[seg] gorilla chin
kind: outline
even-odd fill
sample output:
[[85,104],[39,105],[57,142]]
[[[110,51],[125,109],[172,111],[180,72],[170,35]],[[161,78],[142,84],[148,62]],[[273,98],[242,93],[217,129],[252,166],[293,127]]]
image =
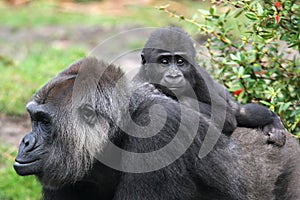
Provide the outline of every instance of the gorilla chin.
[[38,173],[40,164],[41,164],[41,160],[37,159],[38,160],[26,161],[21,160],[18,158],[16,158],[16,161],[13,166],[18,175],[24,176],[36,174]]
[[181,96],[186,90],[186,83],[185,81],[181,81],[183,82],[177,85],[173,85],[173,84],[166,83],[162,81],[159,86],[158,84],[157,86],[159,89],[160,87],[162,91],[167,94],[171,97],[175,94],[175,96]]
[[14,167],[15,171],[20,175],[23,176],[37,174],[41,171],[42,167],[42,158],[41,156],[46,153],[45,152],[41,147],[40,143],[36,141],[36,137],[35,137],[33,132],[29,132],[23,139],[21,144],[20,145],[18,154],[15,160]]

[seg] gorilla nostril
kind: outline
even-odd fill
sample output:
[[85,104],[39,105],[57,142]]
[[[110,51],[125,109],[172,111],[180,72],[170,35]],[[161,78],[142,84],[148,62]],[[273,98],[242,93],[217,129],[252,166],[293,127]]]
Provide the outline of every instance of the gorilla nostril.
[[25,151],[29,151],[33,149],[35,145],[36,141],[35,137],[34,136],[29,134],[30,135],[27,135],[23,138],[22,143],[23,143],[25,147],[24,148]]
[[27,146],[31,143],[28,141],[23,142],[25,143],[25,146]]
[[180,78],[182,76],[179,74],[171,74],[166,76],[168,77],[166,78],[172,78],[173,79]]
[[22,141],[22,143],[26,146],[28,146],[30,143],[29,136],[25,136]]

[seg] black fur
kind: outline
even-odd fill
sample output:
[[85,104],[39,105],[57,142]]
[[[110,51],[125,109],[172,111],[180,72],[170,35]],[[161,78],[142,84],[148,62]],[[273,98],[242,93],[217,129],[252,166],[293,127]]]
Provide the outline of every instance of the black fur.
[[[123,82],[116,92],[112,91],[123,74],[119,69],[113,66],[109,66],[92,58],[86,58],[72,65],[44,86],[27,105],[32,121],[32,132],[25,136],[20,146],[14,167],[20,175],[36,175],[43,186],[43,200],[81,200],[85,199],[144,200],[193,200],[203,199],[224,200],[271,199],[278,198],[294,200],[299,199],[299,170],[296,166],[299,162],[299,147],[291,137],[283,148],[263,144],[262,139],[262,134],[254,130],[238,129],[231,137],[221,134],[217,143],[209,154],[201,159],[197,156],[209,125],[217,132],[218,131],[205,115],[184,106],[160,93],[150,83],[136,86]],[[159,150],[169,143],[176,142],[166,153],[140,160],[145,167],[163,163],[170,158],[175,158],[174,162],[166,166],[153,171],[143,172],[134,157],[116,153],[107,145],[108,139],[119,147],[131,152],[144,153]],[[146,138],[139,138],[128,135],[128,133],[139,133],[142,137],[147,134],[146,128],[153,120],[162,121],[166,120],[162,128],[156,135]],[[141,173],[119,172],[104,165],[98,160],[101,156],[114,159],[116,165],[123,169],[130,167]],[[80,79],[79,86],[81,90],[72,100],[72,93],[76,84],[76,80]],[[161,105],[164,112],[152,112],[151,108],[156,105]],[[175,157],[177,152],[189,143],[186,150],[180,156]],[[126,102],[130,90],[136,92],[131,97],[129,107]],[[79,75],[80,70],[89,69],[85,77]],[[96,91],[92,90],[91,84],[96,83]],[[96,73],[99,69],[103,73],[101,77]],[[193,136],[193,130],[196,126],[197,133]],[[132,118],[126,118],[129,112]],[[120,130],[126,126],[126,132]],[[97,82],[90,82],[94,77]],[[238,137],[245,137],[246,142]],[[289,154],[294,157],[286,159]],[[142,127],[134,126],[134,122]],[[181,133],[180,138],[176,137]]]

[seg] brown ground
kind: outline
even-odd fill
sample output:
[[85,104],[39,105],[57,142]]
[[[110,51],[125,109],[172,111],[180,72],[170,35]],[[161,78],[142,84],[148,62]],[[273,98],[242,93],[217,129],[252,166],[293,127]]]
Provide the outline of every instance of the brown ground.
[[27,115],[20,117],[12,117],[1,114],[0,115],[0,140],[2,140],[9,145],[13,145],[14,147],[18,146],[22,138],[26,133],[30,131],[31,127],[30,126],[30,121],[28,116]]

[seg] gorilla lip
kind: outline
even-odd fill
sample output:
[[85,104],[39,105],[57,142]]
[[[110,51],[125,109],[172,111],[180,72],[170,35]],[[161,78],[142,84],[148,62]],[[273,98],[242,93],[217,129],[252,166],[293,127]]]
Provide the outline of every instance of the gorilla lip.
[[181,87],[179,87],[168,87],[168,89],[177,89]]
[[39,160],[37,159],[35,160],[29,161],[25,161],[15,160],[14,167],[27,167],[37,162]]
[[15,160],[15,162],[13,166],[16,172],[20,175],[25,176],[23,175],[28,175],[33,174],[34,170],[33,171],[34,167],[39,160],[37,158],[36,160],[26,161]]
[[173,91],[181,89],[181,87],[168,87],[169,90]]

